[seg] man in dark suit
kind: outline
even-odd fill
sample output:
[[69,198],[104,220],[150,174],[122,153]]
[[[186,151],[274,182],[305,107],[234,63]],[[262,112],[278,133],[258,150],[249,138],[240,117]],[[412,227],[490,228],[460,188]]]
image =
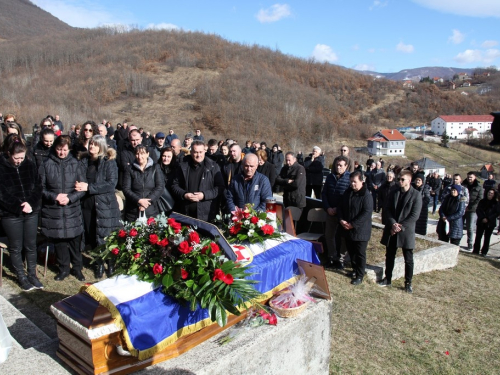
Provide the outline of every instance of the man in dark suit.
[[405,290],[408,294],[413,292],[412,284],[413,268],[413,250],[415,246],[415,226],[416,222],[419,217],[422,205],[422,201],[421,194],[411,186],[412,176],[412,172],[407,170],[402,170],[399,176],[400,189],[395,189],[389,194],[387,207],[387,219],[382,238],[381,243],[386,246],[386,263],[385,278],[377,284],[381,286],[391,286],[392,276],[395,258],[398,247],[402,248],[405,264]]
[[218,165],[210,159],[205,157],[205,146],[203,142],[199,141],[194,141],[191,148],[190,155],[185,158],[186,160],[180,163],[173,182],[172,190],[179,202],[180,213],[205,221],[210,221],[214,220],[219,212],[220,206],[220,199],[224,193],[224,182]]

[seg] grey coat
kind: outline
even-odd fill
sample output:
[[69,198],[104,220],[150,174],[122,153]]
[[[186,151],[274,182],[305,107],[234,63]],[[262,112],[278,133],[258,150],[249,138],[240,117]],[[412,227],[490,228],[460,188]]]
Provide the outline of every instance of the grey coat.
[[[401,189],[396,189],[391,192],[388,198],[387,207],[387,222],[385,225],[381,243],[386,246],[388,246],[390,240],[393,241],[396,239],[398,248],[413,249],[415,246],[415,225],[421,211],[422,203],[421,194],[411,186],[404,198],[402,209],[398,213],[397,210],[398,200],[401,193]],[[394,223],[398,223],[402,225],[402,230],[391,237],[391,228]]]

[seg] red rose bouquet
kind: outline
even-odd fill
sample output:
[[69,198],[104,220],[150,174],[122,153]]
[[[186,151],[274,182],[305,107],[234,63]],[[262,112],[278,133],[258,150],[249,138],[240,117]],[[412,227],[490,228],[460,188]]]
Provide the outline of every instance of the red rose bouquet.
[[161,214],[157,217],[148,219],[147,224],[133,223],[125,223],[123,228],[112,233],[106,239],[106,243],[94,250],[94,258],[104,260],[111,259],[115,261],[116,274],[134,275],[141,280],[161,285],[164,293],[182,301],[189,303],[192,310],[196,309],[197,305],[208,309],[212,320],[223,326],[227,323],[227,311],[236,315],[240,314],[238,307],[243,307],[245,303],[260,296],[253,286],[255,281],[246,279],[250,274],[247,268],[227,259],[220,250],[217,240],[203,237],[193,228],[182,224]]
[[252,243],[262,243],[268,239],[280,239],[282,235],[273,225],[273,220],[269,218],[267,212],[263,211],[256,211],[251,204],[247,204],[244,208],[237,208],[229,215],[225,215],[224,217],[218,216],[217,223],[223,232],[229,243],[240,243],[246,241]]

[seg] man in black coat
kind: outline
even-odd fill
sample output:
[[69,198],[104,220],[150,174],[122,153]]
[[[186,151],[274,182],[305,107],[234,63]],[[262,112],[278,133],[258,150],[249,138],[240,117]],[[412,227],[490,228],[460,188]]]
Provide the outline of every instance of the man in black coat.
[[371,235],[373,202],[371,194],[363,182],[363,174],[359,171],[354,171],[350,176],[350,187],[344,192],[342,200],[338,210],[338,216],[343,236],[345,239],[350,258],[353,271],[351,284],[358,285],[362,283],[364,277],[366,264],[366,250]]
[[348,158],[341,156],[336,158],[334,164],[332,172],[327,177],[322,192],[322,196],[323,207],[327,214],[325,226],[325,237],[327,246],[328,266],[340,269],[344,269],[343,260],[346,252],[344,247],[342,247],[340,239],[337,232],[339,225],[338,209],[343,199],[343,195],[350,185],[350,173],[347,169]]
[[405,290],[409,293],[413,292],[412,284],[413,270],[414,265],[413,260],[413,250],[415,246],[415,226],[421,211],[422,201],[421,194],[411,186],[412,176],[411,171],[403,170],[399,176],[400,189],[394,189],[390,194],[388,198],[387,211],[387,222],[385,225],[381,243],[386,246],[386,261],[385,278],[377,284],[381,286],[391,286],[392,276],[397,248],[401,246],[405,262]]
[[476,227],[477,216],[476,211],[479,202],[483,197],[483,191],[481,186],[475,176],[475,172],[471,171],[467,173],[467,180],[461,184],[468,190],[469,194],[469,199],[464,216],[464,226],[466,226],[467,234],[468,252],[473,250],[474,231]]
[[284,191],[283,200],[285,207],[292,206],[300,208],[302,210],[306,205],[306,173],[304,167],[299,164],[298,163],[293,152],[287,152],[285,156],[285,165],[281,170],[279,175],[276,179],[275,184],[282,186]]
[[314,146],[312,152],[309,156],[305,158],[304,163],[304,167],[306,171],[306,196],[311,197],[314,190],[315,198],[317,199],[321,199],[321,193],[323,181],[323,177],[324,157],[321,153],[321,149],[317,146]]
[[431,199],[433,203],[433,209],[432,214],[435,214],[440,194],[442,186],[442,180],[439,176],[439,172],[435,171],[429,180]]
[[225,163],[225,159],[223,154],[219,151],[218,147],[218,143],[216,139],[210,139],[208,142],[208,148],[206,156],[214,161],[218,164],[222,172]]
[[243,170],[242,167],[242,163],[243,157],[242,153],[241,148],[238,144],[233,143],[230,147],[229,151],[230,155],[229,160],[225,164],[222,171],[226,188],[228,187],[233,177],[238,174],[241,174]]
[[194,141],[191,146],[190,156],[186,157],[186,161],[180,163],[173,182],[172,191],[180,201],[180,212],[188,216],[205,221],[210,221],[214,220],[219,211],[220,205],[220,199],[224,192],[224,182],[218,165],[210,159],[205,157],[205,147],[203,142],[199,141]]

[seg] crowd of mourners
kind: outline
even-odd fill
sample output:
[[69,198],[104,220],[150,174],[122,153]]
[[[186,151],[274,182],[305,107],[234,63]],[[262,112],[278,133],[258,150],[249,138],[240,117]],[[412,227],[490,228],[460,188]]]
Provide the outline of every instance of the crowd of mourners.
[[[71,274],[81,281],[85,280],[82,270],[82,251],[102,245],[109,234],[121,226],[121,220],[136,221],[142,214],[149,218],[169,209],[205,221],[213,221],[219,213],[228,213],[248,203],[253,204],[257,210],[265,210],[267,199],[275,193],[282,193],[284,207],[294,206],[301,211],[306,205],[306,196],[321,200],[327,217],[325,236],[327,248],[326,266],[343,269],[347,248],[353,270],[352,283],[356,285],[362,283],[366,261],[366,247],[371,235],[372,211],[380,212],[385,228],[382,241],[386,246],[386,277],[378,284],[390,287],[396,249],[402,248],[405,261],[405,289],[412,293],[413,255],[416,233],[426,235],[429,204],[436,211],[440,202],[438,232],[440,240],[459,244],[465,222],[470,251],[487,255],[490,238],[500,214],[493,176],[481,187],[471,171],[463,183],[459,175],[440,177],[438,173],[425,176],[414,162],[408,169],[392,165],[384,169],[384,161],[369,158],[365,167],[349,157],[349,148],[343,145],[324,181],[325,160],[323,151],[315,145],[310,154],[283,152],[277,143],[268,148],[266,142],[248,141],[241,145],[235,140],[205,140],[199,128],[181,138],[171,129],[166,133],[160,131],[153,135],[125,121],[114,126],[104,119],[100,124],[90,121],[65,128],[59,116],[46,116],[34,127],[31,139],[27,141],[21,126],[13,114],[1,115],[0,142],[2,149],[0,157],[0,213],[2,228],[8,239],[12,265],[22,289],[44,288],[36,275],[37,235],[41,235],[54,245],[59,271],[54,280],[62,281]],[[114,263],[98,264],[94,271],[97,279],[114,273]],[[124,200],[124,211],[120,210],[119,200]],[[477,235],[473,244],[474,228]]]

